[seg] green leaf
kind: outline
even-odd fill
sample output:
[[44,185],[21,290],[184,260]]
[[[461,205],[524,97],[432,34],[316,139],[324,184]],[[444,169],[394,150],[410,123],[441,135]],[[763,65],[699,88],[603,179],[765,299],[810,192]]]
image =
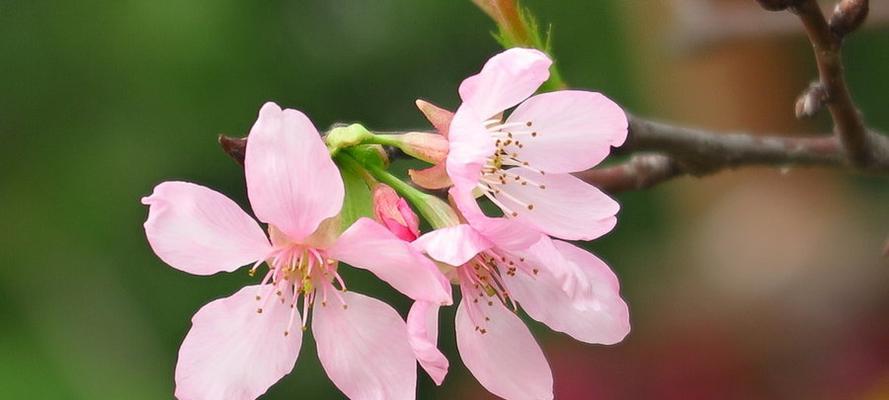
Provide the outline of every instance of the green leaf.
[[357,220],[362,217],[373,218],[373,201],[371,192],[365,179],[356,171],[348,165],[338,162],[345,187],[345,197],[341,214],[341,222],[340,227],[341,231],[345,231]]

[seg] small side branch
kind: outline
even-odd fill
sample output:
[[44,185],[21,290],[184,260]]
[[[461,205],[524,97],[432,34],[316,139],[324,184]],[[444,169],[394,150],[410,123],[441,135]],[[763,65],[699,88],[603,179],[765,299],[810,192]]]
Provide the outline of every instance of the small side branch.
[[846,0],[839,2],[829,23],[816,0],[799,0],[792,8],[802,21],[813,48],[819,75],[818,86],[822,88],[826,97],[826,104],[834,122],[834,134],[839,137],[851,165],[861,168],[866,167],[873,161],[870,146],[870,135],[867,130],[861,114],[852,97],[845,79],[841,53],[843,37],[859,27],[866,17],[869,9],[868,0]]

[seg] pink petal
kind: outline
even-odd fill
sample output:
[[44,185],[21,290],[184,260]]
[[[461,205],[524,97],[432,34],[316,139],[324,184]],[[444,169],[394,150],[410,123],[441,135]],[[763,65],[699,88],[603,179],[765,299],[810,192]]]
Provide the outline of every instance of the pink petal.
[[[502,52],[490,58],[479,73],[464,80],[459,89],[460,96],[464,103],[470,105],[483,119],[487,119],[503,111],[516,105],[533,94],[549,77],[549,68],[552,62],[544,53],[534,49],[514,48]],[[452,124],[451,131],[455,129]]]
[[269,102],[262,107],[257,120],[250,132],[245,157],[245,172],[249,198],[254,211],[260,221],[274,225],[294,240],[299,240],[314,232],[322,221],[339,213],[344,199],[344,187],[342,179],[316,129],[304,114],[296,110],[281,110],[276,104]]
[[433,259],[454,266],[460,266],[474,257],[480,252],[492,248],[492,243],[469,225],[463,224],[456,226],[437,229],[423,235],[413,243],[414,247],[421,249]]
[[285,336],[291,308],[287,305],[272,301],[263,306],[263,313],[257,313],[258,301],[254,298],[268,287],[247,286],[228,298],[215,300],[201,308],[192,319],[193,325],[181,346],[175,374],[176,384],[175,396],[179,399],[255,399],[261,395],[272,385],[292,370],[299,354],[302,337],[302,332],[299,326],[289,329],[289,335]]
[[416,383],[416,361],[409,343],[406,325],[397,312],[388,305],[376,299],[352,292],[342,293],[347,308],[342,307],[337,301],[329,301],[326,306],[319,302],[315,302],[312,326],[320,362],[334,384],[350,399],[414,399]]
[[618,203],[594,187],[569,174],[541,174],[524,169],[512,168],[511,172],[539,185],[544,185],[544,190],[532,184],[523,185],[512,181],[505,185],[499,186],[503,193],[494,196],[511,210],[517,213],[520,219],[549,235],[568,240],[592,240],[610,231],[616,224],[615,214],[620,210]]
[[407,320],[407,326],[410,344],[420,364],[437,385],[441,385],[447,373],[449,362],[437,347],[438,327],[438,312],[439,306],[426,302],[415,302],[411,308]]
[[[515,123],[519,127],[514,129],[528,132],[516,134],[516,138],[523,146],[519,151],[519,158],[534,168],[549,173],[566,173],[586,170],[593,167],[606,158],[610,151],[611,146],[621,146],[626,139],[628,124],[626,114],[617,104],[599,93],[567,90],[535,95],[518,106],[508,119],[506,123]],[[525,127],[527,122],[531,122],[531,126]]]
[[571,299],[573,305],[579,309],[584,309],[588,303],[594,300],[593,287],[582,267],[570,262],[555,245],[555,241],[545,235],[540,241],[524,251],[518,251],[514,258],[524,257],[533,265],[537,266],[538,270],[548,272],[551,277],[557,281],[559,287],[564,295]]
[[554,241],[556,247],[562,254],[565,260],[574,264],[584,273],[587,280],[591,285],[593,297],[580,309],[576,306],[575,299],[565,293],[561,288],[561,282],[547,269],[543,267],[535,277],[520,273],[505,280],[512,295],[531,317],[547,325],[554,330],[566,333],[578,340],[589,343],[613,344],[621,341],[630,332],[629,315],[627,305],[620,297],[618,279],[605,263],[590,253],[568,243],[560,241]]
[[496,395],[511,400],[527,400],[553,399],[553,381],[551,371],[542,351],[528,329],[518,317],[507,309],[498,301],[493,301],[491,306],[485,305],[474,305],[489,319],[485,334],[478,330],[469,315],[468,308],[474,304],[461,301],[457,311],[456,320],[457,346],[464,364],[487,390]]
[[471,190],[477,185],[481,175],[481,169],[487,159],[495,153],[495,140],[486,130],[484,126],[484,119],[477,114],[474,110],[464,105],[458,109],[450,125],[449,148],[446,163],[447,174],[456,187],[466,191]]
[[446,172],[445,163],[441,163],[421,170],[409,169],[408,173],[413,183],[425,189],[443,189],[453,185],[453,184]]
[[334,259],[342,261],[356,267],[366,269],[412,299],[428,301],[438,304],[451,304],[450,284],[442,284],[448,281],[433,263],[407,242],[401,240],[378,223],[368,218],[361,218],[342,234],[335,244],[328,250],[328,254]]
[[485,215],[470,192],[462,192],[453,187],[449,192],[457,207],[469,224],[483,236],[489,240],[497,247],[509,250],[526,250],[544,236],[536,231],[529,225],[519,220],[503,218],[492,218]]
[[222,271],[231,272],[241,266],[261,259],[270,252],[271,247],[261,227],[234,202],[220,193],[199,185],[183,182],[165,182],[156,186],[152,195],[142,199],[142,203],[149,206],[149,214],[144,226],[148,240],[153,250],[163,261],[177,269],[196,275],[209,275]]

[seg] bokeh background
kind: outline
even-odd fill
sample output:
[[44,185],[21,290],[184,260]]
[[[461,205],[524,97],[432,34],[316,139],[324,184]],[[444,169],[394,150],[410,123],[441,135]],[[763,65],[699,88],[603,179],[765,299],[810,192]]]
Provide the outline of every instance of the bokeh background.
[[[150,252],[141,225],[148,211],[138,201],[162,180],[187,180],[214,188],[247,205],[241,169],[218,149],[217,134],[245,135],[265,100],[303,110],[322,129],[334,123],[359,121],[380,131],[426,127],[412,101],[421,97],[450,108],[458,106],[457,85],[499,49],[490,35],[494,25],[468,1],[101,1],[53,2],[0,0],[0,381],[0,399],[171,399],[177,349],[197,308],[252,281],[244,272],[200,278],[170,269]],[[767,399],[889,399],[889,263],[880,255],[889,231],[889,186],[884,178],[851,176],[833,171],[785,168],[747,170],[667,183],[653,190],[617,196],[623,207],[616,231],[589,246],[616,270],[632,312],[633,333],[621,344],[609,347],[581,344],[529,320],[555,371],[556,398]],[[793,17],[761,11],[749,1],[635,0],[561,1],[527,0],[543,24],[552,24],[554,52],[564,77],[572,86],[602,91],[635,113],[707,128],[785,132],[827,131],[829,119],[796,122],[791,114],[794,97],[815,74],[809,47]],[[845,57],[853,91],[872,126],[889,131],[886,93],[889,88],[889,35],[884,15],[847,41]],[[295,370],[267,393],[266,399],[342,398],[322,372],[308,335]],[[462,368],[452,334],[453,309],[444,313],[440,342],[452,365],[448,381],[438,388],[420,373],[419,398],[491,398]],[[353,290],[380,293],[405,314],[409,303],[366,275],[350,271],[347,277]]]

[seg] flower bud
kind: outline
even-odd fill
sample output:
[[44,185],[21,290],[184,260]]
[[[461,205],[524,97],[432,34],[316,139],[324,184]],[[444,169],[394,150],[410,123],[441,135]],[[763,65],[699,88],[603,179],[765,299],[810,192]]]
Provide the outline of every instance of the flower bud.
[[795,108],[797,118],[811,118],[820,111],[828,100],[828,92],[824,85],[816,81],[811,84],[799,97],[797,100]]
[[393,135],[378,135],[377,137],[385,140],[387,143],[397,147],[407,154],[420,160],[433,164],[438,164],[444,161],[447,156],[448,150],[448,142],[446,138],[439,134],[419,132],[408,132],[408,133]]
[[842,0],[837,4],[829,21],[829,26],[834,33],[841,38],[861,26],[865,20],[869,12],[869,4],[868,0]]
[[374,212],[376,220],[381,223],[391,232],[401,239],[409,242],[415,240],[419,235],[419,219],[403,198],[399,197],[392,188],[384,184],[379,184],[374,187],[373,194]]

